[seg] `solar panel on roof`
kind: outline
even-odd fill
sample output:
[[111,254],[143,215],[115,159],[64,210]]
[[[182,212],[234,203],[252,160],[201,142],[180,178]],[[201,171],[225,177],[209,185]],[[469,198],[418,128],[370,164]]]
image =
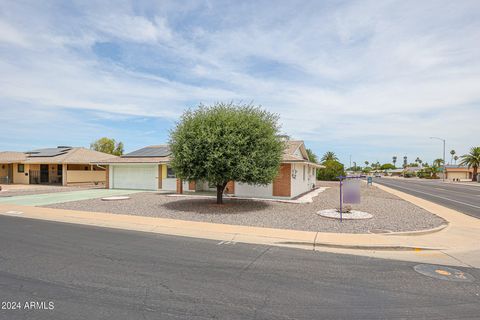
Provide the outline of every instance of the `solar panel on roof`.
[[165,157],[171,154],[170,150],[168,146],[164,146],[160,147],[146,147],[132,152],[125,155],[122,156],[124,157]]
[[68,148],[64,147],[66,148],[51,148],[39,149],[27,152],[25,153],[30,157],[52,157],[64,154],[73,148]]

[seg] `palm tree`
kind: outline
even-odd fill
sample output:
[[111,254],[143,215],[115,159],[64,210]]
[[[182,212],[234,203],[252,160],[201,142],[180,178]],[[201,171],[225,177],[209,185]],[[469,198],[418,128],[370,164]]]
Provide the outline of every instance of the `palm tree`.
[[338,161],[338,159],[334,152],[329,151],[325,153],[321,159],[322,162],[331,160]]
[[453,157],[455,156],[456,152],[456,151],[452,149],[450,152],[451,156],[451,162],[453,162]]
[[438,166],[432,165],[434,166],[429,167],[428,170],[430,173],[432,177],[432,178],[436,179],[437,177],[437,173],[440,171]]
[[367,167],[369,163],[369,162],[370,161],[366,161],[364,162]]
[[395,165],[397,161],[397,156],[393,156],[392,159],[393,165],[396,167]]
[[316,163],[318,162],[317,155],[310,149],[306,148],[306,153],[307,151],[308,157],[310,162]]
[[456,154],[453,158],[455,162],[455,166],[456,164],[456,163],[459,158]]
[[472,147],[469,153],[462,156],[461,157],[462,161],[461,159],[460,165],[464,165],[468,167],[469,169],[473,167],[473,172],[472,181],[477,181],[477,178],[478,168],[480,165],[480,147]]
[[440,167],[441,167],[443,163],[443,159],[438,158],[437,160],[436,158],[433,162],[433,166]]

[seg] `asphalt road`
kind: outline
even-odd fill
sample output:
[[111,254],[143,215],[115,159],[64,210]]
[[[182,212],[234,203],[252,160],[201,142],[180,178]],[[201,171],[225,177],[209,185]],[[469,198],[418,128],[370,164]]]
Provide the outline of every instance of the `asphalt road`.
[[0,310],[0,319],[281,319],[478,319],[480,312],[480,269],[461,269],[475,277],[475,282],[453,282],[428,277],[414,271],[413,263],[257,245],[235,244],[222,244],[212,241],[64,224],[10,217],[0,217],[0,302],[34,302],[50,307],[53,302],[53,310]]
[[478,218],[480,218],[480,186],[470,186],[462,184],[449,183],[445,183],[440,180],[397,179],[383,178],[376,178],[373,183],[378,183],[397,190],[431,201],[456,210]]

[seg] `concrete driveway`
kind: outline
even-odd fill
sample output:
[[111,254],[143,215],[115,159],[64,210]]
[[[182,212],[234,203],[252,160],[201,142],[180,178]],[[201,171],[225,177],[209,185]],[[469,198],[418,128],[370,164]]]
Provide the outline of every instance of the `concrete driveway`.
[[119,195],[126,195],[145,191],[133,190],[103,189],[82,189],[80,190],[65,192],[55,192],[39,194],[22,195],[7,197],[0,197],[0,204],[9,204],[31,206],[38,206],[55,204],[67,202],[100,198]]

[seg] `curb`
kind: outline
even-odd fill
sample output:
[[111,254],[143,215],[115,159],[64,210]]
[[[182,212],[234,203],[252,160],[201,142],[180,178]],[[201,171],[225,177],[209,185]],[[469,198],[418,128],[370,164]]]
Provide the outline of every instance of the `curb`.
[[360,245],[343,245],[327,243],[315,243],[315,247],[317,246],[329,248],[345,249],[362,250],[387,251],[435,251],[444,250],[444,248],[424,247],[417,246],[415,247],[410,246],[392,245],[370,245],[366,246]]
[[397,232],[379,233],[378,234],[389,236],[417,236],[435,233],[443,230],[447,228],[450,224],[447,220],[446,223],[441,225],[440,226],[429,229],[414,231],[401,231]]

